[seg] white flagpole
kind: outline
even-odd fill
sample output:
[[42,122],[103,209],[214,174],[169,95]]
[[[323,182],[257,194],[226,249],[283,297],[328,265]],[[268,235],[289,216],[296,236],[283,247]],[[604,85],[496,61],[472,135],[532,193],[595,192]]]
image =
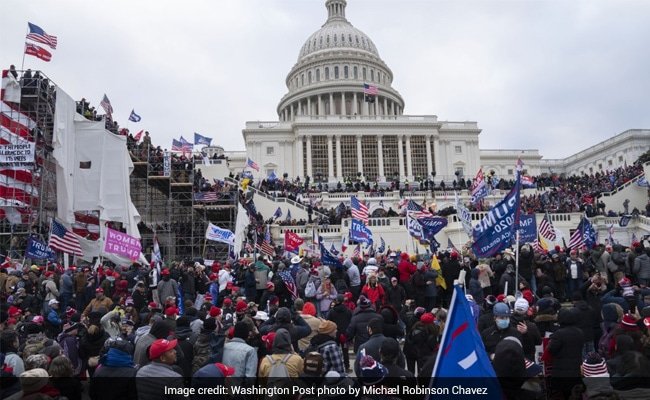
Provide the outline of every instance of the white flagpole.
[[519,274],[519,230],[516,230],[516,249],[515,254],[516,258],[515,263],[515,285],[514,292],[516,293],[518,292]]

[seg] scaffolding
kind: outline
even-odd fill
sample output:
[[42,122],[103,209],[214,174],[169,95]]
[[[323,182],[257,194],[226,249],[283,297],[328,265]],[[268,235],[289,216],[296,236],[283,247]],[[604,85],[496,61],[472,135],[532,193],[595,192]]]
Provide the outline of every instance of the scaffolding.
[[197,164],[193,156],[186,157],[151,146],[147,143],[136,144],[132,143],[130,150],[134,165],[134,171],[131,176],[131,190],[132,200],[142,218],[140,229],[144,254],[151,254],[154,234],[157,238],[163,258],[169,260],[204,258],[213,260],[227,258],[229,248],[223,244],[205,241],[205,232],[210,222],[223,228],[233,230],[235,215],[235,196],[223,196],[205,203],[197,196],[199,179],[196,169]]
[[[5,214],[17,212],[21,214],[20,223],[10,222],[8,217],[0,220],[0,243],[9,256],[13,258],[23,257],[29,234],[36,234],[42,237],[48,233],[49,220],[56,215],[57,206],[56,201],[56,164],[52,154],[53,125],[57,87],[46,75],[39,71],[28,71],[17,71],[21,88],[21,99],[20,103],[3,102],[12,109],[4,114],[10,120],[27,116],[34,124],[27,134],[19,135],[35,144],[35,160],[34,165],[23,168],[31,173],[32,177],[31,185],[36,192],[30,198],[28,202],[24,202],[4,205]],[[16,189],[21,189],[21,184],[14,183]],[[13,199],[5,199],[7,203],[11,203]],[[15,133],[14,129],[10,130]]]

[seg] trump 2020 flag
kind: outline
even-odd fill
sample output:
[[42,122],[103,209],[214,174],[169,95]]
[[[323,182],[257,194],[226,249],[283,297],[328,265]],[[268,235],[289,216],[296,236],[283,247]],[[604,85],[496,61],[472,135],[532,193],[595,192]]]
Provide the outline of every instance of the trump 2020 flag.
[[[500,388],[493,368],[478,331],[468,302],[462,289],[459,285],[455,285],[448,315],[432,376],[432,387],[450,387],[462,380],[466,383],[462,386],[477,388],[486,388],[487,394],[475,393],[484,397],[475,396],[478,398],[484,398],[497,399],[501,398]],[[469,380],[466,378],[483,378]],[[472,397],[460,397],[464,398],[474,398]]]
[[139,115],[134,112],[134,109],[132,109],[131,113],[128,119],[133,122],[140,122],[141,118]]
[[212,138],[206,137],[199,134],[195,132],[194,135],[194,144],[197,145],[203,145],[210,146],[211,144]]

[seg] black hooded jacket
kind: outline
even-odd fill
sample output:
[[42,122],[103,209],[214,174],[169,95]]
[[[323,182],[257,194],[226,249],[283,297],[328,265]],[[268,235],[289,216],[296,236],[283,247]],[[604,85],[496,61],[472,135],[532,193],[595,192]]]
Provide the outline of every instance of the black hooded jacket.
[[581,313],[579,309],[575,308],[561,309],[558,315],[558,322],[561,328],[551,335],[547,349],[552,357],[552,371],[551,373],[553,377],[573,377],[580,376],[580,368],[582,361],[582,350],[584,342],[584,338],[582,330],[578,327],[581,317]]

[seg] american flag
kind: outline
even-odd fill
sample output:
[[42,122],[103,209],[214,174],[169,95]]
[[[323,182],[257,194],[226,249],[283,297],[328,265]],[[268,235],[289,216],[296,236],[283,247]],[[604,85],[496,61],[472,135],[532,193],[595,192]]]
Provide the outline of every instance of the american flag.
[[297,299],[299,297],[297,287],[294,280],[289,271],[285,270],[278,273],[278,274],[284,283],[286,288],[291,294],[293,300]]
[[264,239],[261,243],[257,242],[256,247],[261,253],[266,255],[272,258],[275,254],[275,250],[271,244],[265,240]]
[[248,158],[247,161],[247,167],[249,167],[259,172],[259,165],[252,160],[253,159]]
[[344,252],[346,251],[348,242],[346,236],[343,236],[341,242],[341,252],[345,253]]
[[82,256],[83,254],[79,241],[76,235],[70,231],[69,231],[60,223],[54,219],[52,221],[50,236],[48,244],[49,247],[66,253]]
[[98,240],[100,236],[100,228],[99,211],[92,210],[90,211],[78,211],[74,213],[75,217],[75,221],[72,226],[72,232],[80,237],[91,240]]
[[354,249],[353,253],[353,257],[360,258],[361,252],[361,247],[359,243]]
[[56,49],[57,43],[57,37],[52,35],[48,35],[43,29],[36,25],[28,22],[29,32],[26,37],[27,39],[47,45],[53,49]]
[[413,216],[417,219],[426,218],[430,218],[434,215],[425,208],[419,205],[412,200],[408,200],[410,201],[407,204],[407,211],[409,212],[413,212]]
[[351,214],[353,219],[357,219],[362,221],[367,226],[369,221],[368,206],[357,199],[356,196],[351,196]]
[[113,111],[113,109],[109,99],[108,98],[106,94],[104,94],[103,98],[100,103],[100,106],[104,109],[107,114],[112,115]]
[[519,159],[518,157],[516,164],[516,170],[519,174],[523,169],[524,164],[523,162],[520,157]]
[[364,82],[364,88],[363,93],[366,95],[375,96],[378,94],[378,90],[377,86],[366,84]]
[[546,212],[539,226],[539,234],[544,238],[550,241],[555,241],[557,237],[555,230],[549,216],[548,212]]
[[194,201],[199,202],[210,202],[217,201],[219,197],[217,193],[213,191],[210,191],[206,192],[198,192],[194,194]]

